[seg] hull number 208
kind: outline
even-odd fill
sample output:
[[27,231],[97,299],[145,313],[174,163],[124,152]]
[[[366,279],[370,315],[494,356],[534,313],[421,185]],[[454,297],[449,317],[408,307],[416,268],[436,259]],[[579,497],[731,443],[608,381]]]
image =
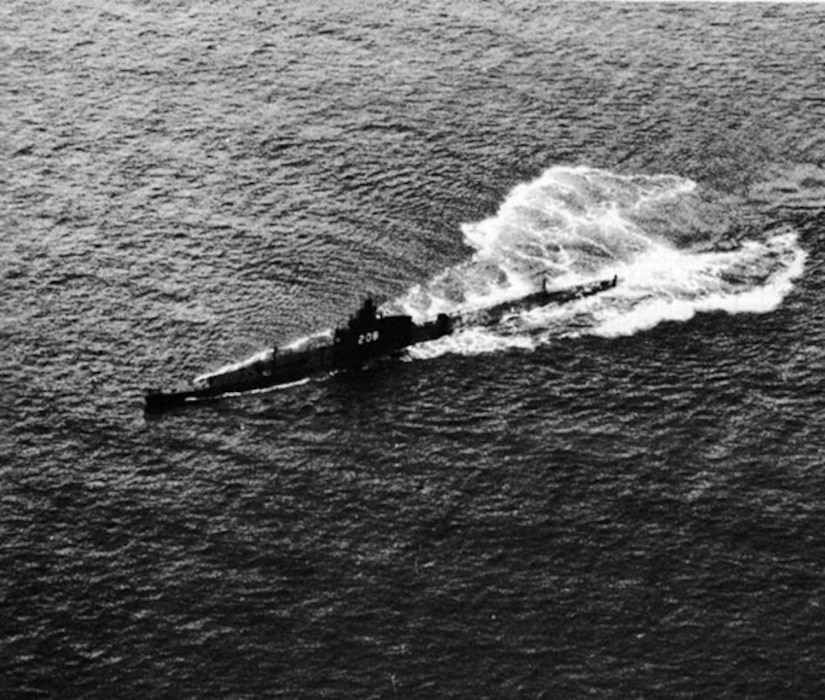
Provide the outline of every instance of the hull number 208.
[[362,345],[374,342],[378,340],[379,336],[379,331],[376,330],[358,335],[358,344]]

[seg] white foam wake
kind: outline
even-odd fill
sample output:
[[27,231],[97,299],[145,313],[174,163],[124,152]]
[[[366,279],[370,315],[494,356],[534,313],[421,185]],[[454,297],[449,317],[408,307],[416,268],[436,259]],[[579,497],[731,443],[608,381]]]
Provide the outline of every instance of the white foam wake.
[[797,235],[791,231],[771,236],[766,242],[747,241],[734,251],[698,253],[694,254],[658,247],[641,256],[626,268],[621,288],[611,304],[601,306],[595,315],[591,333],[604,336],[629,335],[669,320],[686,321],[699,312],[722,311],[729,313],[765,313],[777,309],[792,287],[794,281],[804,270],[805,253],[798,245]]
[[515,187],[493,218],[463,226],[465,240],[475,251],[468,261],[448,269],[389,304],[389,310],[403,311],[419,318],[488,306],[535,291],[544,277],[555,287],[616,275],[620,281],[616,289],[565,305],[534,310],[495,326],[464,329],[452,336],[411,349],[411,357],[424,358],[447,353],[474,354],[510,348],[533,348],[559,337],[591,334],[605,336],[633,334],[667,320],[686,320],[701,312],[719,310],[731,313],[758,313],[771,311],[780,304],[804,269],[805,255],[793,230],[777,231],[764,240],[747,240],[721,250],[715,243],[736,225],[735,215],[690,180],[673,176],[625,176],[585,167],[554,167],[532,182]]

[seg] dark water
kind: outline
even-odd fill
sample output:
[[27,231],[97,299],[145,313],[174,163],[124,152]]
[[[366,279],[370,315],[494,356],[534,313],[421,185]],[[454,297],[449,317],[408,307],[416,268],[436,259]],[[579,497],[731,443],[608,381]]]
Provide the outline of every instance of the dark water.
[[[1,697],[818,698],[825,694],[825,379],[825,94],[822,87],[825,10],[821,5],[705,5],[375,2],[8,2],[1,6],[3,156],[0,528],[0,693]],[[142,415],[142,392],[338,323],[368,291],[419,316],[483,305],[535,287],[543,277],[559,285],[615,274],[621,284],[607,295],[466,331],[359,374],[321,378],[292,389],[232,399],[150,421]]]

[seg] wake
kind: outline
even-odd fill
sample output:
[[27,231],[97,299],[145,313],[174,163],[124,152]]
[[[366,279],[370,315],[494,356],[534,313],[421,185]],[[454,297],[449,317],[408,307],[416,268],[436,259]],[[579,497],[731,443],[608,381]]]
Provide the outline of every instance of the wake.
[[495,326],[466,327],[451,336],[409,349],[410,357],[423,358],[449,353],[473,354],[511,348],[533,349],[560,337],[591,335],[609,337],[634,334],[668,320],[688,320],[699,312],[764,313],[777,309],[804,268],[805,256],[792,229],[777,230],[759,240],[730,241],[726,236],[737,226],[736,212],[730,212],[688,179],[667,175],[625,176],[587,167],[553,167],[533,182],[520,185],[509,194],[494,217],[462,227],[465,241],[474,251],[470,260],[445,270],[385,306],[387,311],[408,313],[418,321],[441,313],[456,314],[491,306],[534,292],[545,279],[550,287],[562,287],[617,275],[620,283],[615,289],[558,307],[546,307],[511,316]]

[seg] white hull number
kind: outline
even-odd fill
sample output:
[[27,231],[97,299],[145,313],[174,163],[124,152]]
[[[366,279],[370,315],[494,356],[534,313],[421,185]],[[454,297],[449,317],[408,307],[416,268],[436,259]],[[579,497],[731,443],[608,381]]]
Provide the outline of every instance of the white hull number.
[[374,342],[378,340],[379,336],[379,331],[375,330],[375,331],[359,334],[358,339],[358,344],[362,345]]

